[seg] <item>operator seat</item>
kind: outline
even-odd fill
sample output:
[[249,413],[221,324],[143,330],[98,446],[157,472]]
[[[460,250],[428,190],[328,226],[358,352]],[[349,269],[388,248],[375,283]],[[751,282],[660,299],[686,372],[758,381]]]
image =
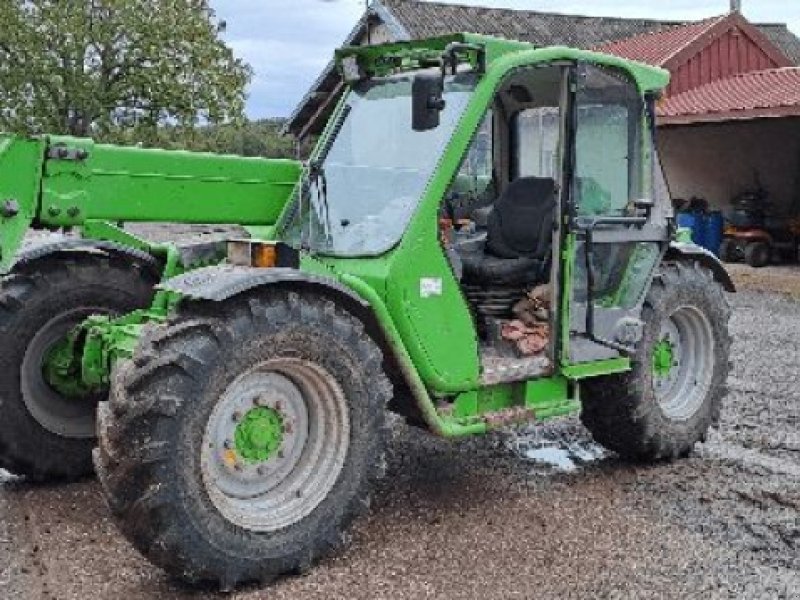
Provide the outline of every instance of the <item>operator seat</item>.
[[486,246],[483,252],[476,252],[462,255],[463,267],[463,283],[483,286],[523,286],[541,283],[546,276],[551,250],[556,201],[554,180],[549,178],[523,177],[513,181],[499,197],[488,217]]

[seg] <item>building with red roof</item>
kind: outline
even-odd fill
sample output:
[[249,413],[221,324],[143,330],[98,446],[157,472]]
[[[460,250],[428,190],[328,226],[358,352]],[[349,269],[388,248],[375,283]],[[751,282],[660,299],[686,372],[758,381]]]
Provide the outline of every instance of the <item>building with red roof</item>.
[[661,108],[665,123],[675,124],[704,121],[706,112],[711,114],[710,120],[725,120],[721,115],[730,115],[735,118],[770,116],[774,104],[775,116],[784,116],[787,109],[799,102],[796,90],[798,67],[768,38],[738,12],[730,13],[702,21],[637,35],[598,46],[596,50],[662,67],[670,71],[672,80],[665,93],[667,99]]
[[[539,46],[562,45],[596,50],[660,66],[672,72],[672,81],[659,105],[660,123],[659,150],[673,198],[703,197],[713,207],[727,209],[733,197],[760,181],[781,214],[800,214],[800,39],[783,23],[752,23],[743,16],[741,0],[732,0],[730,13],[695,22],[559,14],[539,11],[470,6],[426,0],[374,0],[345,41],[346,46],[419,39],[431,36],[466,31],[527,41]],[[285,131],[299,140],[320,133],[344,87],[336,70],[329,63],[287,121]]]
[[[538,46],[561,45],[589,49],[596,49],[664,67],[672,72],[674,81],[669,92],[677,93],[717,79],[748,71],[786,66],[800,66],[800,39],[783,23],[750,23],[739,13],[740,2],[734,0],[731,13],[698,22],[672,21],[560,14],[539,11],[471,6],[425,0],[371,0],[370,6],[343,43],[349,45],[412,40],[464,31],[530,42]],[[285,131],[299,140],[320,133],[343,89],[341,79],[330,63],[319,76],[287,121]]]
[[700,21],[635,35],[596,46],[596,50],[662,67],[671,72],[672,81],[659,105],[660,151],[673,198],[699,197],[708,201],[712,208],[729,209],[731,199],[740,193],[759,184],[765,188],[777,214],[789,218],[800,214],[800,67],[758,27],[749,22],[739,11],[740,5],[736,2],[728,14]]

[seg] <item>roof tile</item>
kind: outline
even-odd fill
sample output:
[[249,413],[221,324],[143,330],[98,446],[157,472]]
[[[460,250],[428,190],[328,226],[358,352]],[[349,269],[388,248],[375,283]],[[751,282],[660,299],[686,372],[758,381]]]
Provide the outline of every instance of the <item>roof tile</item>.
[[644,62],[658,66],[663,66],[673,57],[700,37],[711,30],[716,24],[728,17],[724,15],[695,23],[691,23],[668,28],[655,32],[642,33],[626,39],[604,44],[595,48],[599,51],[615,55],[624,58]]
[[583,48],[590,48],[605,42],[622,39],[644,32],[653,31],[681,24],[680,22],[606,17],[598,17],[472,6],[413,0],[379,0],[383,5],[391,11],[409,32],[410,36],[416,39],[465,31],[527,41],[541,46],[556,45],[565,45]]
[[668,120],[680,117],[706,117],[718,114],[744,113],[795,108],[800,112],[800,66],[746,73],[714,82],[669,98],[659,105],[659,116]]

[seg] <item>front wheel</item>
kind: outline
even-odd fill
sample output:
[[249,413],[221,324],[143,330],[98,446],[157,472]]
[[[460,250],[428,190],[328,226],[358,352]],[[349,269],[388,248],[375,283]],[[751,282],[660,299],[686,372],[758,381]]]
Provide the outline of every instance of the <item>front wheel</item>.
[[629,373],[590,380],[585,383],[582,419],[597,441],[627,459],[638,461],[668,460],[688,455],[698,441],[704,440],[708,429],[718,421],[729,368],[730,337],[728,330],[730,311],[721,286],[715,281],[711,272],[696,263],[666,263],[654,280],[643,309],[644,333]]
[[96,455],[97,470],[111,508],[123,532],[145,556],[171,574],[193,583],[211,582],[226,590],[248,581],[267,582],[282,574],[304,570],[322,555],[339,546],[353,519],[367,506],[371,483],[382,474],[385,428],[384,412],[392,388],[383,372],[381,352],[355,318],[322,298],[277,293],[206,307],[187,308],[174,322],[146,333],[132,361],[120,365],[115,373],[110,400],[100,410],[100,447]]
[[745,260],[747,264],[754,268],[761,268],[769,265],[772,253],[770,245],[766,242],[750,242],[745,249]]

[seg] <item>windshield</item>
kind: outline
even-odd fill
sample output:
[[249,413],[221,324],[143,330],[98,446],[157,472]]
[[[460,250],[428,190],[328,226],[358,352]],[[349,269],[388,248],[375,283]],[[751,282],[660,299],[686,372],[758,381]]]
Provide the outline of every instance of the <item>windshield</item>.
[[292,245],[325,254],[349,256],[380,254],[392,248],[401,238],[474,90],[476,78],[473,74],[459,74],[447,78],[445,84],[445,104],[439,128],[422,132],[412,130],[412,73],[358,83],[347,98],[339,131],[320,167],[312,169],[281,226],[283,240]]

